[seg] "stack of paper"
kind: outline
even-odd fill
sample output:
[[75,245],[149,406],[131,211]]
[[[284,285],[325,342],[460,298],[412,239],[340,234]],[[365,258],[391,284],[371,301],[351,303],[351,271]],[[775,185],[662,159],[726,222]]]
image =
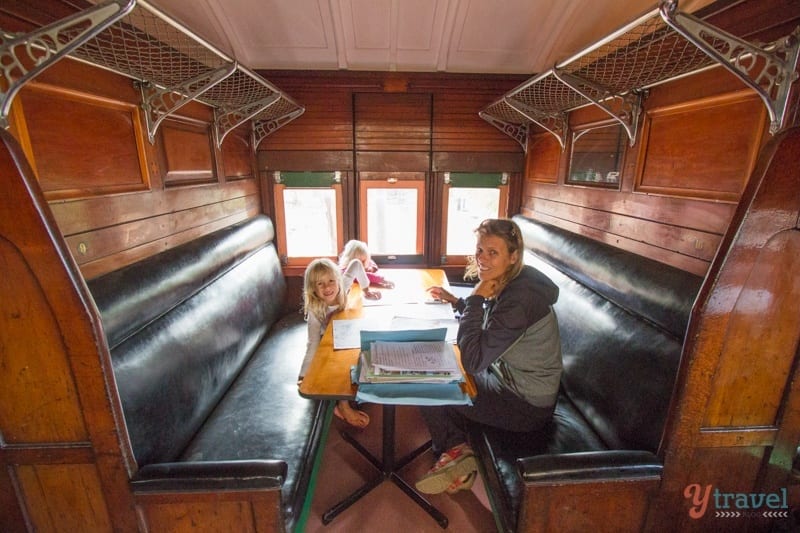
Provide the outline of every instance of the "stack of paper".
[[[462,387],[464,380],[457,362],[453,346],[445,342],[446,328],[430,329],[378,331],[360,330],[360,336],[362,356],[352,372],[353,381],[358,383],[357,401],[362,402],[402,405],[471,405],[471,400]],[[377,353],[378,367],[374,366]]]
[[363,383],[449,383],[462,381],[463,377],[458,366],[452,345],[442,341],[422,341],[400,342],[375,341],[370,344],[370,349],[361,353],[361,369],[359,381]]

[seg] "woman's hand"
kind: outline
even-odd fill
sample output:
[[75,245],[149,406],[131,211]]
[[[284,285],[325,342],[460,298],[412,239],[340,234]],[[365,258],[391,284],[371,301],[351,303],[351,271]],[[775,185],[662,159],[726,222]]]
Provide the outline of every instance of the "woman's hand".
[[473,295],[478,295],[483,297],[486,299],[494,298],[497,294],[499,286],[499,283],[495,280],[489,280],[485,281],[481,280],[475,286],[472,292]]
[[457,303],[458,299],[452,294],[446,290],[439,286],[434,286],[427,289],[433,299],[440,300],[448,303],[453,304]]

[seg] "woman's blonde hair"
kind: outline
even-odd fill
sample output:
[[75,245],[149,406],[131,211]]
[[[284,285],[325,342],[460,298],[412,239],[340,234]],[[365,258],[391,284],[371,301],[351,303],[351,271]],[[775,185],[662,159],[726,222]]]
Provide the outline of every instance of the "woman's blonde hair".
[[[487,236],[496,236],[502,238],[506,244],[510,255],[517,251],[516,261],[510,265],[507,271],[499,280],[500,290],[509,282],[519,275],[524,265],[523,259],[524,251],[524,244],[520,229],[516,223],[509,219],[485,219],[474,231],[476,238]],[[474,256],[469,256],[467,265],[464,276],[465,279],[474,279],[478,277],[479,268]]]
[[326,277],[335,277],[339,290],[336,299],[336,304],[343,308],[346,302],[346,296],[343,289],[343,279],[341,271],[331,259],[325,258],[314,259],[307,267],[304,276],[303,305],[305,318],[307,318],[309,314],[313,314],[321,323],[324,323],[328,312],[328,306],[325,301],[318,297],[315,288],[318,281]]
[[357,240],[350,240],[345,245],[339,260],[339,267],[345,269],[354,258],[362,256],[369,258],[370,256],[367,245],[365,242]]

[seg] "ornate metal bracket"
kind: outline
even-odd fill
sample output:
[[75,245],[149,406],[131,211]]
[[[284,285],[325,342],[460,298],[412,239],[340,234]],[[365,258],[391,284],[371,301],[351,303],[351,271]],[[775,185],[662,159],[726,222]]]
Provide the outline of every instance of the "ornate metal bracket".
[[[7,128],[11,104],[13,99],[22,86],[50,66],[74,50],[87,40],[92,38],[129,13],[135,7],[135,0],[105,2],[27,34],[22,35],[0,34],[0,66],[8,87],[6,92],[0,92],[0,127]],[[27,65],[34,65],[30,69]]]
[[167,117],[232,74],[236,69],[236,63],[231,63],[212,71],[205,73],[183,83],[179,87],[164,88],[158,87],[150,83],[139,84],[142,97],[142,107],[144,111],[148,133],[148,137],[151,144],[155,142],[155,135],[161,122]]
[[800,28],[796,28],[792,34],[780,40],[759,47],[742,40],[719,29],[710,26],[690,15],[677,11],[677,0],[662,0],[659,8],[662,19],[673,29],[743,81],[747,85],[757,92],[767,108],[770,119],[770,132],[773,134],[787,126],[789,95],[792,84],[799,77],[796,71],[800,50]]
[[478,116],[495,127],[505,134],[511,137],[522,146],[524,152],[527,153],[527,143],[528,131],[529,129],[527,124],[515,124],[499,119],[484,111],[480,111]]
[[298,108],[291,112],[275,118],[258,120],[258,118],[253,120],[252,143],[255,151],[266,136],[302,115],[304,112],[304,108]]
[[276,103],[281,99],[281,95],[277,93],[273,93],[263,99],[251,102],[237,108],[221,108],[215,110],[215,136],[217,147],[220,147],[226,135],[231,131],[240,125]]
[[520,114],[529,120],[537,124],[555,136],[561,146],[563,152],[566,146],[566,137],[568,129],[567,113],[561,112],[550,115],[545,115],[519,101],[509,97],[504,97],[504,102]]
[[[616,94],[611,90],[591,81],[585,79],[573,74],[554,68],[553,75],[560,81],[607,113],[622,125],[628,135],[630,147],[635,144],[639,118],[641,114],[643,91],[633,91],[620,95]],[[608,104],[609,100],[619,102],[619,111],[616,111]]]

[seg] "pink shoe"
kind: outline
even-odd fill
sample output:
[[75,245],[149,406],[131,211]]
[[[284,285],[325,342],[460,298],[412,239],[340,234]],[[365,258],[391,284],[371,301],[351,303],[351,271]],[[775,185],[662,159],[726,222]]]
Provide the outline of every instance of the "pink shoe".
[[472,449],[466,443],[454,447],[444,452],[436,463],[415,485],[418,491],[427,494],[437,494],[446,491],[451,485],[462,477],[477,471],[477,463]]

